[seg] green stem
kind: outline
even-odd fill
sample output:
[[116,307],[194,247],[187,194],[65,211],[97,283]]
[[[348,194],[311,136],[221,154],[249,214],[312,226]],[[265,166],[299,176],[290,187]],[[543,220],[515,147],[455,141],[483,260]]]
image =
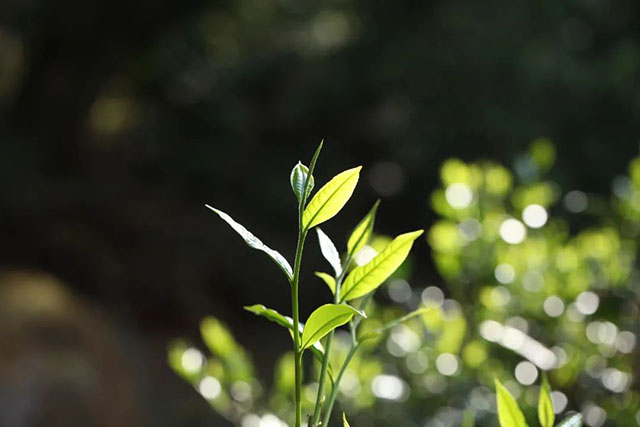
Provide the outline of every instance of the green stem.
[[[334,335],[333,329],[328,335],[325,341],[325,351],[319,379],[317,396],[311,426],[316,427],[320,419],[321,412],[324,396],[324,392],[329,362],[330,349]],[[343,264],[341,273],[336,278],[336,284],[334,296],[334,303],[337,304],[340,302],[340,294],[341,284],[344,279],[347,269],[351,261],[351,256],[347,256]]]
[[303,249],[308,230],[303,225],[302,220],[310,188],[310,184],[312,175],[323,144],[322,140],[311,161],[306,179],[303,188],[303,195],[298,205],[298,235],[293,276],[291,282],[292,310],[294,343],[295,387],[295,406],[296,418],[295,427],[301,427],[302,417],[302,407],[301,403],[302,387],[302,359],[303,351],[300,344],[301,340],[299,326],[299,281]]
[[353,342],[351,348],[337,376],[328,401],[327,407],[323,421],[321,426],[328,426],[332,411],[339,390],[339,386],[342,377],[346,369],[356,352],[360,345],[356,343],[354,345]]
[[299,313],[298,291],[299,287],[299,277],[302,254],[302,249],[304,244],[305,236],[302,232],[299,232],[296,253],[294,272],[291,284],[292,304],[293,329],[294,341],[294,349],[295,355],[294,359],[295,369],[295,391],[296,427],[301,427],[301,399],[302,377],[302,352],[300,348]]

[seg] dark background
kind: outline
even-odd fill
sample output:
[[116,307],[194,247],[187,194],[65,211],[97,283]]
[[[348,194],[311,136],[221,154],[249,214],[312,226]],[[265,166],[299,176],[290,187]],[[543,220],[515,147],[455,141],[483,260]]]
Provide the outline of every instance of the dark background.
[[[429,226],[435,218],[428,203],[442,161],[452,156],[468,160],[491,158],[508,165],[537,137],[549,137],[556,145],[559,157],[552,177],[564,188],[609,195],[612,178],[624,172],[630,158],[636,155],[640,104],[640,3],[634,0],[365,1],[341,0],[315,2],[243,0],[224,2],[192,1],[41,1],[5,0],[0,3],[0,257],[4,289],[24,289],[24,283],[61,281],[53,286],[72,300],[54,315],[64,317],[59,333],[69,338],[68,328],[77,328],[71,345],[105,359],[92,364],[106,370],[115,398],[126,388],[131,407],[106,425],[198,425],[216,419],[204,402],[166,367],[166,343],[177,335],[197,338],[198,320],[208,312],[226,320],[268,379],[273,361],[287,346],[287,337],[241,310],[242,305],[258,302],[288,312],[288,286],[268,259],[246,249],[241,240],[202,205],[210,202],[230,214],[291,260],[295,246],[296,208],[288,183],[289,170],[299,159],[307,163],[320,139],[326,140],[315,178],[320,184],[341,170],[361,163],[365,168],[355,199],[325,228],[332,236],[345,236],[378,196],[383,199],[377,229],[388,234]],[[3,329],[6,354],[47,354],[35,344],[52,335],[29,326],[17,334],[36,337],[23,343],[10,325]],[[415,247],[417,261],[413,284],[439,283],[424,239]],[[303,317],[328,294],[309,276],[304,278]],[[17,413],[16,425],[58,425],[21,412],[6,399],[3,408]],[[89,403],[78,425],[100,425]],[[26,307],[43,291],[37,287],[20,301]],[[311,250],[305,259],[310,271],[321,262]],[[3,369],[10,377],[16,362],[8,356]],[[35,409],[48,401],[28,393]],[[90,394],[79,393],[80,398],[91,402]],[[122,398],[108,404],[120,407]]]

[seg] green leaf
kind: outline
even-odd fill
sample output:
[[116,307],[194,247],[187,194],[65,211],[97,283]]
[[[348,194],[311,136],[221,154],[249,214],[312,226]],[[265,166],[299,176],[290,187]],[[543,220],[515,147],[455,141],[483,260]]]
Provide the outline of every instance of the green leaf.
[[381,252],[368,263],[366,265],[355,268],[347,277],[342,287],[341,301],[352,300],[365,295],[378,287],[403,263],[412,247],[413,243],[423,232],[422,230],[412,232],[403,234],[397,237]]
[[550,387],[547,379],[546,374],[543,373],[542,380],[542,384],[540,389],[538,405],[538,418],[542,427],[554,427],[555,417],[552,402],[550,394]]
[[[268,308],[261,304],[254,304],[256,305],[242,307],[246,310],[255,314],[266,318],[271,321],[276,323],[288,329],[293,340],[293,319],[287,316],[281,314],[275,310]],[[319,362],[322,363],[324,355],[324,348],[320,342],[316,342],[311,349],[314,355]],[[301,333],[304,331],[304,324],[300,322],[299,325],[299,329]]]
[[330,219],[338,213],[350,198],[358,181],[361,166],[346,170],[337,175],[322,187],[314,196],[305,209],[303,215],[302,220],[303,228],[307,230]]
[[462,427],[475,427],[475,409],[471,407],[469,408],[468,408],[464,411],[463,416]]
[[340,257],[339,253],[334,244],[328,236],[318,227],[316,230],[318,237],[321,252],[324,257],[329,263],[333,268],[335,272],[337,278],[342,273],[342,269]]
[[325,282],[325,283],[329,288],[331,290],[332,294],[335,294],[336,282],[335,278],[332,276],[326,273],[322,272],[315,272],[314,274]]
[[302,336],[301,349],[305,349],[317,342],[334,329],[350,321],[352,317],[356,314],[366,317],[365,313],[345,304],[326,304],[316,309],[309,317],[305,325]]
[[303,200],[303,196],[305,188],[305,184],[308,176],[310,181],[307,187],[306,197],[307,195],[307,198],[314,186],[314,180],[313,176],[309,176],[309,168],[300,162],[298,162],[294,167],[291,172],[290,177],[290,181],[292,189],[299,203]]
[[350,236],[347,243],[347,250],[349,255],[353,256],[367,244],[371,237],[373,230],[377,208],[381,200],[377,200],[369,212],[365,216],[356,226]]
[[382,326],[372,331],[367,332],[358,338],[360,342],[370,339],[376,338],[382,335],[392,328],[397,325],[405,322],[415,317],[423,314],[432,309],[427,307],[423,307],[406,314],[406,315],[386,323]]
[[231,218],[228,214],[209,205],[204,205],[214,212],[234,229],[244,240],[249,247],[259,250],[267,254],[282,270],[287,276],[290,282],[293,276],[292,268],[286,259],[278,252],[268,247],[259,239],[250,232],[243,226]]
[[344,412],[343,415],[343,427],[350,427],[350,426],[346,418],[346,416]]
[[281,314],[275,310],[268,308],[261,304],[256,304],[254,305],[242,307],[246,310],[255,314],[266,318],[271,321],[276,323],[288,329],[293,330],[293,321],[292,319]]
[[513,397],[505,387],[496,378],[495,382],[497,398],[497,404],[499,421],[501,427],[527,427],[527,426],[524,416]]
[[581,427],[582,425],[582,415],[578,413],[570,416],[564,419],[557,427]]

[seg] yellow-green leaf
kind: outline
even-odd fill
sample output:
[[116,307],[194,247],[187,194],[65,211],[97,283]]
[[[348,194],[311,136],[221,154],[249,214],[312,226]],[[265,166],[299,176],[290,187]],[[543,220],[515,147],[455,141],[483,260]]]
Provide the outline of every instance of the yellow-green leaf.
[[334,177],[317,192],[306,207],[303,214],[302,221],[304,229],[309,229],[330,219],[338,213],[350,198],[358,181],[361,166],[341,172]]
[[546,375],[543,374],[542,384],[540,389],[538,405],[538,416],[541,426],[542,427],[554,427],[555,417],[552,402],[550,394],[550,387]]
[[302,336],[301,348],[305,349],[317,342],[334,329],[350,321],[355,314],[361,315],[365,318],[364,313],[346,304],[325,304],[314,311],[309,317],[305,324]]
[[336,281],[334,277],[326,273],[322,272],[315,272],[314,274],[318,277],[323,280],[326,285],[328,286],[332,293],[333,294],[335,294]]
[[[245,306],[244,309],[255,314],[266,318],[271,321],[276,323],[288,329],[293,340],[293,325],[294,327],[293,319],[287,316],[281,314],[275,310],[268,308],[261,304],[257,304],[250,306]],[[322,363],[324,356],[324,348],[320,342],[316,342],[310,349],[319,362]],[[304,329],[304,324],[299,321],[299,329],[302,333]]]
[[527,427],[527,425],[523,414],[510,392],[496,379],[495,382],[497,398],[497,405],[499,422],[501,427]]
[[350,427],[350,426],[346,418],[346,416],[344,412],[343,415],[343,427]]
[[365,216],[356,226],[350,236],[347,243],[347,250],[349,255],[352,256],[362,249],[368,242],[371,237],[373,230],[377,208],[381,200],[377,200],[371,209]]
[[410,251],[414,241],[423,233],[423,230],[418,230],[400,235],[393,240],[388,246],[368,263],[366,265],[355,268],[347,277],[342,287],[342,291],[340,297],[342,301],[352,300],[365,295],[378,287],[403,263]]

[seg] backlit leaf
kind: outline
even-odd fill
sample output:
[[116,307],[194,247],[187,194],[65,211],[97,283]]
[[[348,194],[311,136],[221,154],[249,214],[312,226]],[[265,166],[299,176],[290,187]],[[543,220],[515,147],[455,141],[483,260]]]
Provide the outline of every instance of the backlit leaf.
[[341,301],[351,300],[363,296],[379,287],[404,261],[409,253],[414,241],[424,232],[421,230],[403,234],[397,237],[381,252],[377,255],[368,263],[362,266],[355,268],[347,277],[342,287]]
[[346,418],[346,416],[343,412],[343,427],[350,427],[350,426]]
[[401,317],[386,323],[382,326],[374,330],[367,332],[360,337],[359,338],[360,343],[365,340],[376,338],[380,336],[397,325],[405,322],[415,317],[424,314],[431,309],[427,307],[422,307],[405,315]]
[[527,427],[527,425],[523,414],[514,398],[506,388],[496,379],[495,381],[497,400],[497,405],[499,422],[501,427]]
[[275,310],[268,308],[261,304],[255,304],[255,305],[243,307],[244,309],[257,315],[262,316],[273,322],[274,322],[284,327],[293,330],[293,320],[289,317],[284,316]]
[[373,230],[377,208],[378,208],[380,202],[378,199],[371,209],[357,225],[354,229],[349,238],[347,244],[347,250],[349,255],[353,256],[366,245],[371,237]]
[[[293,340],[293,319],[287,316],[281,314],[275,310],[268,308],[261,304],[256,304],[251,306],[245,306],[244,309],[255,314],[266,318],[271,321],[276,323],[288,329]],[[314,355],[319,362],[322,363],[324,355],[324,348],[320,342],[316,342],[311,349]],[[304,331],[304,324],[300,322],[299,325],[299,329],[301,333]]]
[[325,282],[325,283],[329,288],[331,290],[332,294],[335,294],[336,281],[334,277],[326,273],[322,272],[315,272],[314,274]]
[[365,317],[364,313],[346,304],[325,304],[314,311],[309,317],[306,323],[303,331],[301,347],[303,349],[307,348],[317,342],[334,329],[350,321],[353,316],[357,314],[361,315]]
[[334,177],[317,192],[304,210],[302,221],[304,229],[309,229],[330,219],[338,213],[350,198],[357,184],[361,167],[360,166],[342,172]]
[[316,230],[318,236],[321,252],[324,257],[330,264],[333,268],[337,276],[341,275],[342,269],[341,262],[339,253],[334,244],[328,236],[318,227]]
[[228,214],[209,205],[204,205],[213,211],[232,227],[244,240],[249,247],[259,250],[267,254],[282,270],[287,276],[290,281],[293,275],[292,268],[286,259],[278,252],[268,247],[259,239],[250,232],[243,226],[231,218]]
[[538,405],[538,416],[541,426],[542,427],[554,427],[555,417],[550,394],[550,387],[546,375],[543,375],[542,384],[540,389]]
[[[304,189],[306,180],[309,175],[309,169],[305,165],[299,162],[294,167],[291,172],[290,177],[290,181],[292,189],[299,203],[302,201],[303,197]],[[309,176],[310,181],[307,187],[307,196],[309,195],[314,186],[314,180],[313,176]]]
[[581,427],[582,425],[582,415],[578,413],[568,417],[563,420],[557,427]]

